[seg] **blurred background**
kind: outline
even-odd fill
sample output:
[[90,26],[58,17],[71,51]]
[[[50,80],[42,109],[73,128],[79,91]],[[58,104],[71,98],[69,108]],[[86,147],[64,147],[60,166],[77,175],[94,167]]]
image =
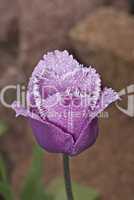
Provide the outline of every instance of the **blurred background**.
[[[66,49],[71,53],[82,63],[95,66],[98,72],[102,75],[103,83],[114,88],[118,91],[125,90],[121,105],[113,105],[107,110],[108,116],[100,118],[100,134],[96,143],[93,147],[80,155],[71,159],[71,168],[73,179],[83,185],[95,188],[101,195],[102,200],[134,200],[134,194],[134,118],[134,88],[130,87],[130,92],[128,86],[133,86],[134,82],[134,0],[51,0],[0,0],[0,89],[8,85],[24,84],[27,85],[28,79],[37,62],[47,51],[51,51],[57,49],[62,50]],[[15,113],[10,108],[6,108],[0,103],[0,152],[6,164],[9,179],[15,195],[14,199],[19,199],[19,192],[31,163],[33,151],[33,147],[35,143],[31,130],[26,120],[19,118],[15,119]],[[43,180],[46,186],[55,178],[62,175],[62,170],[61,155],[46,153],[44,153]],[[8,102],[12,102],[16,95],[11,92],[5,96]],[[131,91],[131,107],[127,113],[128,97]],[[4,199],[1,194],[0,199]]]

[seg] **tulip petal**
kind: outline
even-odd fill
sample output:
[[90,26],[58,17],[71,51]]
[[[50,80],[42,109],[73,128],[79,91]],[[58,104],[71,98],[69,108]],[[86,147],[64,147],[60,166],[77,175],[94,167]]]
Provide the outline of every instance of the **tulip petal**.
[[45,71],[45,67],[55,72],[60,75],[61,75],[73,70],[78,67],[78,69],[81,65],[74,59],[72,55],[69,55],[69,54],[66,50],[61,52],[62,51],[55,50],[54,52],[50,52],[42,57],[44,58],[43,62],[44,60],[44,69]]
[[98,118],[94,118],[96,119],[93,119],[91,123],[86,124],[82,131],[81,131],[80,135],[75,144],[74,147],[72,154],[72,155],[76,155],[80,153],[88,148],[95,143],[96,140],[98,135]]
[[89,115],[91,119],[93,119],[105,109],[112,103],[119,99],[119,97],[118,93],[113,90],[114,89],[108,88],[105,87],[101,93],[100,99],[99,100],[97,104],[95,109],[94,110],[89,112]]
[[42,148],[43,148],[50,152],[57,153],[65,153],[70,155],[72,152],[72,150],[74,143],[73,137],[69,134],[64,132],[61,128],[59,128],[53,124],[46,122],[42,123],[36,120],[34,120],[30,118],[29,120],[34,134],[36,139]]
[[[73,135],[74,139],[77,140],[77,138],[78,138],[82,128],[85,123],[89,122],[88,109],[87,107],[83,107],[83,105],[74,105],[74,101],[78,100],[80,99],[65,99],[67,98],[61,95],[63,94],[58,94],[58,93],[51,96],[45,100],[44,104],[42,104],[42,107],[47,109],[47,115],[46,115],[50,122],[54,123],[58,126],[62,128]],[[45,118],[45,116],[43,110],[39,110],[41,118]]]
[[16,117],[20,116],[20,115],[24,117],[29,118],[29,117],[33,119],[37,120],[41,122],[43,122],[43,120],[38,116],[40,115],[35,114],[37,113],[31,112],[22,106],[21,106],[19,102],[15,101],[12,103],[12,108],[16,113]]

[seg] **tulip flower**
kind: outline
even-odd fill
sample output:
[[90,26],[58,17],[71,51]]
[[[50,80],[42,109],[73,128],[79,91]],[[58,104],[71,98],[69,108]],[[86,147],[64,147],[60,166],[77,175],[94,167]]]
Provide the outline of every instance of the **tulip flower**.
[[67,51],[59,51],[57,50],[44,55],[35,68],[29,81],[27,92],[27,106],[25,107],[18,102],[13,102],[12,107],[16,112],[17,116],[21,115],[27,118],[32,128],[35,137],[40,146],[49,152],[58,153],[64,153],[64,157],[65,179],[68,180],[66,183],[66,187],[69,200],[73,199],[71,191],[71,182],[69,181],[69,173],[68,159],[67,155],[72,156],[79,154],[94,144],[98,135],[98,115],[110,104],[119,98],[117,92],[110,88],[102,87],[101,80],[99,75],[93,67],[85,67],[77,62]]
[[27,93],[27,108],[24,108],[19,102],[15,102],[11,105],[16,112],[17,116],[22,115],[26,117],[29,121],[33,130],[34,135],[40,146],[50,152],[59,153],[64,153],[71,156],[76,155],[80,153],[94,144],[98,135],[98,114],[102,112],[108,105],[115,101],[119,98],[117,93],[110,88],[104,88],[102,89],[100,76],[93,67],[84,67],[77,62],[67,51],[61,52],[57,50],[44,56],[42,60],[40,60],[33,72],[29,82]]

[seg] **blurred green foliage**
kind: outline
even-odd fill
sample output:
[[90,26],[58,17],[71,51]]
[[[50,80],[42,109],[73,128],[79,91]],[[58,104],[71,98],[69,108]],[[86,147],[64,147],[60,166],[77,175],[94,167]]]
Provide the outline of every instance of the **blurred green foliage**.
[[32,162],[31,168],[27,175],[27,177],[25,181],[24,185],[22,189],[21,196],[21,200],[49,200],[50,198],[50,197],[45,190],[44,187],[42,180],[43,174],[43,165],[44,151],[38,146],[37,146],[34,151],[34,158]]
[[5,122],[6,121],[0,120],[0,136],[2,136],[7,132],[9,127],[8,128],[8,124]]
[[[36,146],[34,150],[33,156],[33,160],[31,166],[27,175],[24,181],[20,196],[20,200],[51,200],[52,198],[47,193],[44,188],[43,182],[42,181],[43,173],[43,169],[44,151],[38,146]],[[15,198],[11,188],[11,186],[9,183],[6,171],[6,166],[1,156],[0,158],[0,194],[3,198],[5,200],[15,200]]]
[[14,200],[13,195],[13,193],[10,185],[8,181],[6,170],[6,167],[4,162],[1,156],[0,157],[0,193],[2,197],[6,200]]
[[[38,146],[37,145],[34,149],[33,154],[33,158],[30,169],[29,170],[23,184],[20,195],[20,200],[66,200],[66,196],[64,184],[64,181],[60,179],[53,182],[47,190],[46,191],[42,180],[43,175],[43,171],[44,151]],[[2,196],[4,200],[15,200],[15,197],[13,193],[12,188],[9,182],[7,174],[6,166],[1,156],[0,159],[0,196]],[[73,183],[73,187],[74,199],[77,200],[83,200],[81,199],[88,200],[100,200],[100,196],[98,192],[91,188],[81,186],[75,183]]]
[[[100,200],[100,195],[95,189],[79,185],[79,184],[73,182],[73,190],[74,200]],[[53,182],[48,189],[49,193],[51,193],[54,199],[55,200],[66,200],[66,195],[65,191],[64,182],[62,179],[58,179],[54,181]]]

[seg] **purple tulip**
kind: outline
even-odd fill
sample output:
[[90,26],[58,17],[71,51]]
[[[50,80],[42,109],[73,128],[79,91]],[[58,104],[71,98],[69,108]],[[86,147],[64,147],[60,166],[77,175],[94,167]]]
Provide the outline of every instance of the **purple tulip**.
[[40,146],[50,152],[60,153],[64,153],[68,155],[76,155],[80,153],[95,143],[96,139],[98,135],[98,114],[102,112],[108,105],[115,101],[119,98],[117,93],[110,88],[106,88],[102,89],[100,77],[94,68],[90,67],[86,68],[81,65],[66,51],[61,52],[57,50],[47,54],[43,58],[37,65],[31,76],[29,83],[27,94],[27,108],[22,107],[19,102],[15,102],[11,105],[16,112],[16,115],[22,115],[28,118],[34,133],[36,139],[40,145]]

